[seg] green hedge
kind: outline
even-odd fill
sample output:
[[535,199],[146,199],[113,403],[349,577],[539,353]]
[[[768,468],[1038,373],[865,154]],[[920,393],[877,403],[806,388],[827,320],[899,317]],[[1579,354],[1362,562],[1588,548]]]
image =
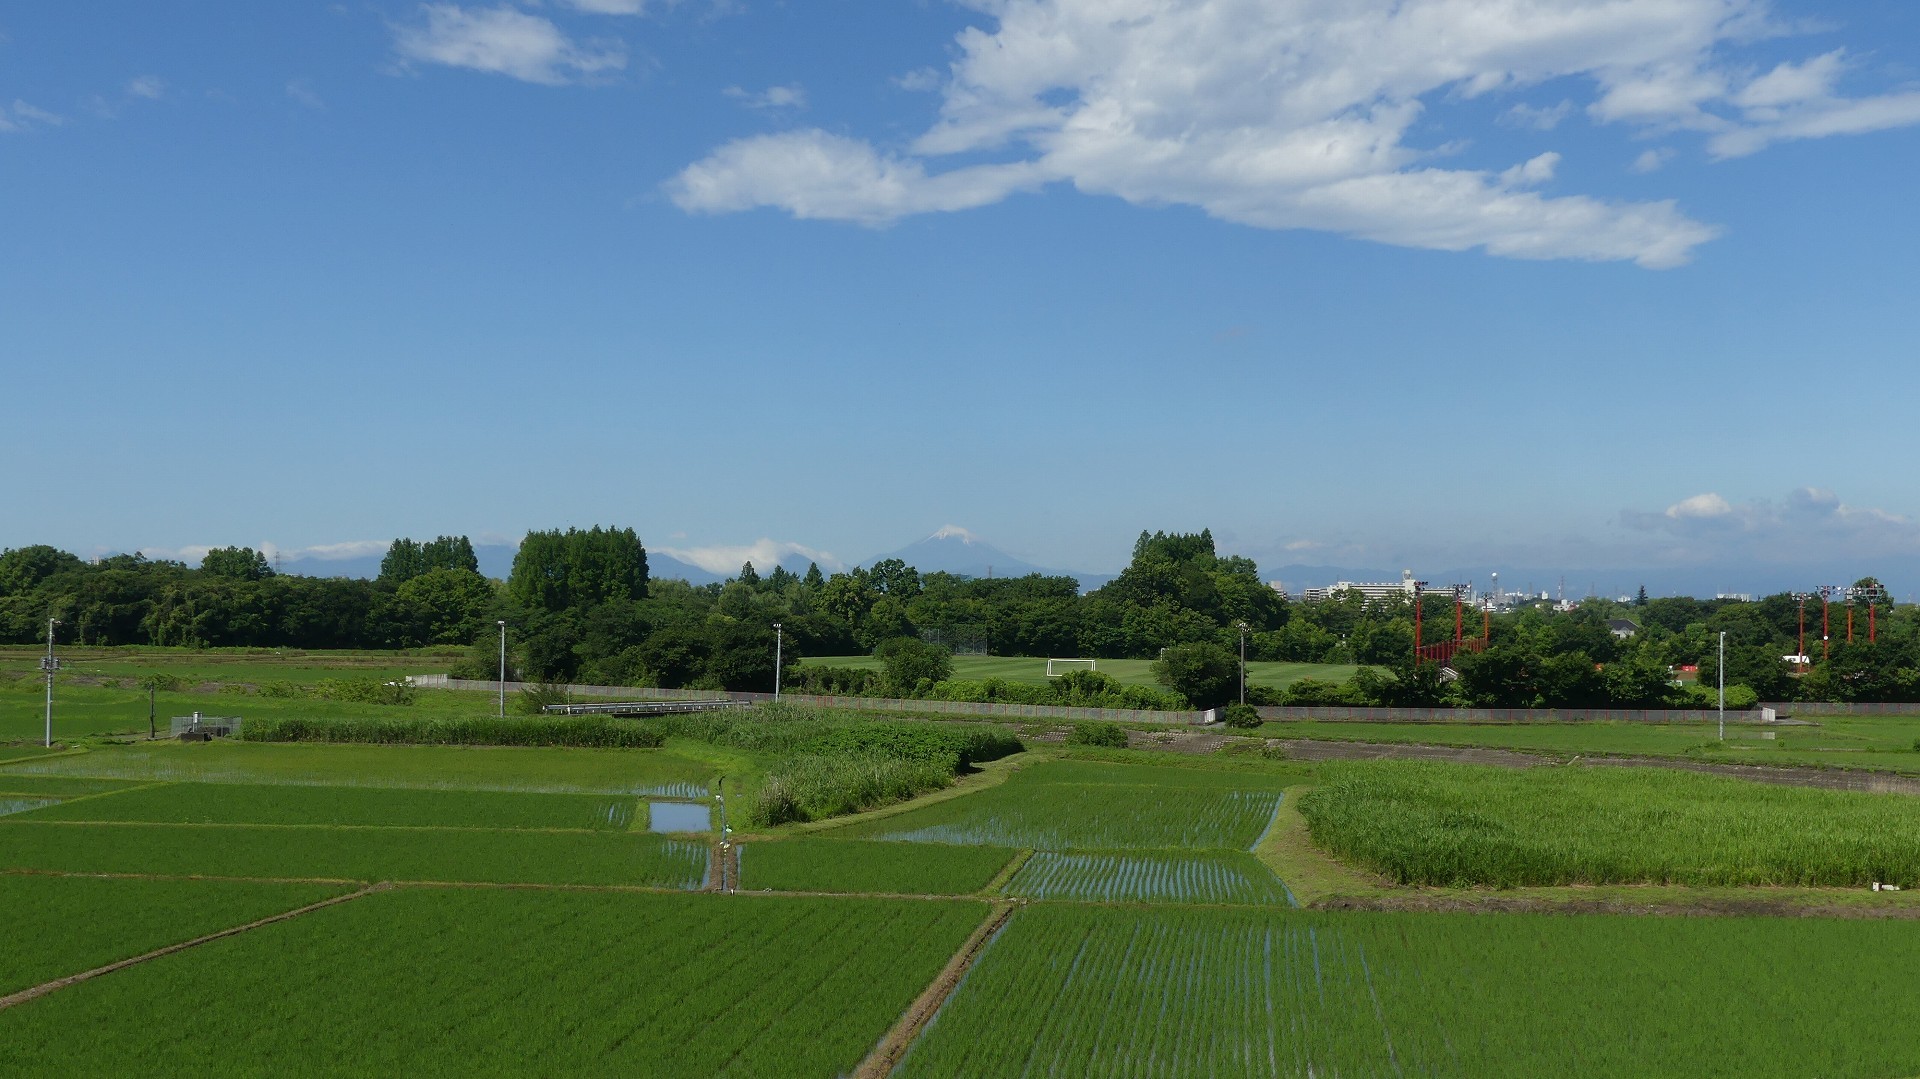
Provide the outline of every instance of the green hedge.
[[665,743],[663,732],[635,721],[594,717],[545,717],[511,718],[480,717],[476,718],[443,718],[249,719],[242,729],[241,740],[260,742],[309,742],[433,745],[554,746],[598,748],[657,748]]

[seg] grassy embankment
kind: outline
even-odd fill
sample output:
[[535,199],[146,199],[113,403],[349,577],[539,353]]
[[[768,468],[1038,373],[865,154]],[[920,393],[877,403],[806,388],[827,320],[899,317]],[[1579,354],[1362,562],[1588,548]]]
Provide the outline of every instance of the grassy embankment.
[[[1011,682],[1042,684],[1048,682],[1046,658],[960,655],[952,658],[953,678],[957,680],[983,680],[995,678]],[[1304,678],[1326,681],[1346,681],[1358,668],[1350,665],[1251,661],[1248,665],[1248,685],[1282,689]],[[1099,659],[1097,669],[1121,683],[1154,686],[1158,685],[1151,670],[1152,661],[1141,659]],[[824,666],[879,670],[882,664],[874,656],[841,656],[837,657],[808,657],[800,661],[802,666]]]

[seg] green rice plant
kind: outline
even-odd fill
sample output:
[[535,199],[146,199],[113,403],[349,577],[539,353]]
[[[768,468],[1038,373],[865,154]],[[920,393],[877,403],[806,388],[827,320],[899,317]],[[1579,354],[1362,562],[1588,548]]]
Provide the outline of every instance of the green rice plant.
[[1014,874],[1003,890],[1008,894],[1040,899],[1109,902],[1152,902],[1289,905],[1288,892],[1272,871],[1248,853],[1231,851],[1167,852],[1124,851],[1120,852],[1037,852]]
[[669,750],[610,751],[540,747],[468,747],[222,742],[199,744],[162,743],[98,747],[92,751],[14,764],[0,770],[9,788],[22,776],[75,777],[102,779],[404,788],[652,795],[679,798],[706,797],[715,764]]
[[12,816],[0,819],[0,870],[289,879],[581,884],[690,889],[700,887],[706,878],[709,851],[706,844],[639,833],[563,832],[268,826],[34,822]]
[[230,784],[181,783],[153,786],[70,802],[39,810],[21,819],[42,820],[200,824],[243,824],[531,829],[625,830],[633,826],[639,802],[631,796],[309,787]]
[[[1255,843],[1273,819],[1281,795],[1276,791],[1214,785],[1213,776],[1197,773],[1202,782],[1184,786],[1053,781],[1063,766],[1047,764],[1024,769],[999,786],[890,817],[856,823],[834,833],[839,836],[903,841],[994,845],[1042,850],[1174,848],[1247,850]],[[1066,774],[1114,776],[1116,766],[1080,765]]]
[[846,893],[963,895],[981,891],[1017,853],[1008,848],[930,844],[901,844],[807,838],[781,841],[747,843],[740,848],[741,887],[750,890],[842,892]]
[[0,996],[319,901],[346,891],[346,886],[234,881],[177,881],[0,874],[0,909],[8,912],[0,922]]
[[378,717],[315,720],[284,718],[249,720],[239,736],[249,742],[330,742],[425,745],[538,746],[589,748],[659,748],[666,740],[661,732],[635,721],[601,717],[540,716],[519,718],[475,717],[386,718]]
[[1913,1074],[1920,1063],[1920,1026],[1911,1022],[1910,926],[1897,921],[1603,916],[1393,914],[1035,904],[1021,910],[985,952],[895,1073],[908,1079],[1009,1075],[1106,1076],[1419,1076],[1437,1079],[1536,1079],[1541,1076],[1645,1076],[1666,1079],[1759,1079]]
[[142,1074],[223,1077],[297,1072],[314,1076],[459,1075],[832,1076],[850,1074],[987,913],[980,901],[695,896],[477,889],[402,888],[353,900],[60,991],[0,1014],[0,1034],[10,1076],[120,1075],[134,1061]]
[[1866,886],[1876,881],[1913,886],[1920,883],[1920,800],[1905,796],[1792,788],[1662,769],[1606,768],[1509,769],[1424,762],[1372,762],[1328,766],[1324,785],[1303,798],[1299,806],[1317,846],[1406,884],[1505,887],[1566,884],[1647,883],[1698,885]]
[[27,774],[15,771],[0,770],[0,795],[42,795],[54,797],[70,797],[122,790],[142,785],[138,781]]

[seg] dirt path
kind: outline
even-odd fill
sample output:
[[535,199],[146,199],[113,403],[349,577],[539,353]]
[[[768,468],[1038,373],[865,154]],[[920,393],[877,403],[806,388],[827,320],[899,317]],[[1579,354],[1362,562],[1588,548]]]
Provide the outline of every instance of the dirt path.
[[375,884],[352,893],[332,898],[190,940],[161,948],[142,955],[38,985],[0,998],[0,1011],[22,1004],[75,984],[177,953],[214,941],[294,918],[325,908],[345,903],[390,888],[385,884]]
[[[1652,757],[1579,756],[1567,763],[1583,767],[1636,767],[1661,768],[1724,776],[1760,783],[1818,789],[1887,793],[1920,796],[1920,778],[1890,774],[1815,768],[1715,763]],[[1562,765],[1561,761],[1552,757],[1494,749],[1408,744],[1386,744],[1306,740],[1287,740],[1279,742],[1290,759],[1303,761],[1400,759],[1446,761],[1520,768]]]
[[973,933],[935,979],[854,1072],[854,1079],[883,1079],[892,1073],[919,1034],[951,995],[986,945],[1006,923],[1017,907],[1013,902],[995,903],[993,913]]

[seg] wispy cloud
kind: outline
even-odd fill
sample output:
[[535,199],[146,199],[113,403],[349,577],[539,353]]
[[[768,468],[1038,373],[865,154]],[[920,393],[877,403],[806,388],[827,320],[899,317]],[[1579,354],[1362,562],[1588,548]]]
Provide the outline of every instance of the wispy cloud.
[[394,28],[395,47],[402,60],[443,65],[502,75],[536,84],[555,85],[578,81],[625,68],[625,47],[616,42],[576,42],[550,20],[506,5],[490,8],[465,8],[449,3],[423,4],[421,22]]
[[0,133],[22,133],[45,127],[56,127],[65,123],[64,117],[32,105],[16,98],[12,103],[10,113],[7,107],[0,105]]
[[798,84],[772,86],[760,91],[748,91],[738,86],[729,86],[722,93],[750,108],[761,109],[805,109],[808,101],[805,88]]
[[286,84],[285,91],[290,98],[302,106],[317,111],[324,111],[327,105],[307,79],[293,79]]
[[1632,530],[1657,536],[1668,544],[1667,553],[1680,558],[1737,557],[1769,562],[1792,563],[1839,557],[1920,557],[1920,524],[1906,516],[1881,509],[1846,504],[1831,490],[1808,487],[1794,490],[1781,500],[1759,499],[1735,502],[1713,492],[1698,493],[1656,511],[1628,510],[1621,513],[1621,522]]
[[813,549],[797,543],[762,538],[751,544],[653,548],[663,554],[711,573],[732,576],[750,561],[760,573],[768,572],[787,558],[799,558],[818,563],[823,570],[836,571],[844,568],[845,563],[829,552]]
[[159,100],[166,96],[168,88],[166,82],[157,76],[143,75],[130,80],[125,88],[127,94],[132,97],[150,100]]

